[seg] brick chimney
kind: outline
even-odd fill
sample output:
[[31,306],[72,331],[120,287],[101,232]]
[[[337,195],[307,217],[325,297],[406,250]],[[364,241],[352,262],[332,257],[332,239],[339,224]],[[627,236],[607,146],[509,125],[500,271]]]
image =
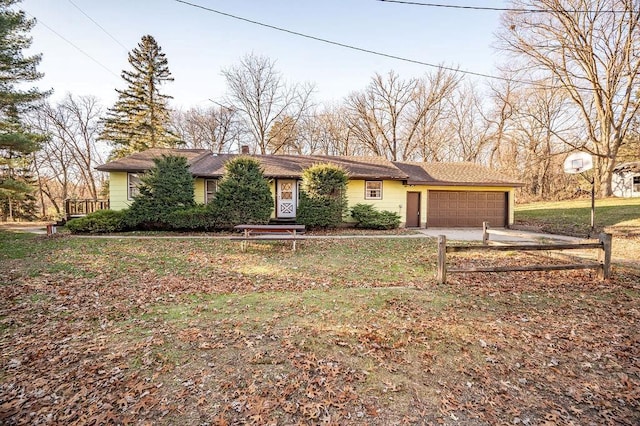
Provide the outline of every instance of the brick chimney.
[[241,148],[241,154],[245,155],[249,155],[250,153],[249,146],[247,145],[242,145]]

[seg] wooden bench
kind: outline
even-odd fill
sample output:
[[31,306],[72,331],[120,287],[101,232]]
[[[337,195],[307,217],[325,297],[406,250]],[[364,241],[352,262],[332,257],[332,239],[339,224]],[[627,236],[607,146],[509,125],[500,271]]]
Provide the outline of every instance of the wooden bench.
[[303,235],[305,231],[305,225],[298,225],[294,224],[288,225],[256,225],[242,224],[234,227],[235,230],[242,231],[242,236],[234,236],[230,238],[233,240],[237,240],[241,241],[242,252],[246,250],[246,241],[267,240],[288,240],[292,241],[292,250],[296,251],[296,241],[306,239]]

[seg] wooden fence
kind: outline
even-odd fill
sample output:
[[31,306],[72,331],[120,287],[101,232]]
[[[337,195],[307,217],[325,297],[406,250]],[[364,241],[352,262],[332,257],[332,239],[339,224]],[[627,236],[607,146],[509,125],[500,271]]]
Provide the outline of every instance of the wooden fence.
[[[584,269],[597,269],[599,279],[608,279],[610,275],[611,253],[612,238],[611,234],[601,233],[598,242],[542,244],[508,244],[490,245],[486,244],[480,245],[462,246],[458,245],[447,246],[446,236],[442,235],[438,236],[437,282],[444,284],[448,273],[481,272],[541,271]],[[584,250],[587,249],[598,249],[598,255],[597,262],[546,265],[525,265],[455,268],[447,268],[447,253],[471,251],[550,251],[573,250]]]

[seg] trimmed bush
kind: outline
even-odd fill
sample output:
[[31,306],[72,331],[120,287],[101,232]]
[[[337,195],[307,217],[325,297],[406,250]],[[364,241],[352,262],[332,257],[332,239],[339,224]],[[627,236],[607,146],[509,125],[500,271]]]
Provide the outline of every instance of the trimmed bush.
[[271,216],[274,203],[268,181],[264,177],[260,163],[256,160],[249,157],[239,157],[228,161],[225,166],[225,174],[219,183],[217,191],[213,200],[210,204],[213,214],[218,219],[216,226],[220,228],[230,228],[239,224],[263,224],[268,222]]
[[111,210],[99,210],[84,217],[72,219],[66,225],[67,229],[72,233],[105,233],[118,232],[126,230],[125,220],[126,210],[117,211]]
[[351,209],[351,215],[357,222],[356,227],[368,229],[393,229],[398,228],[401,220],[399,215],[390,211],[379,211],[375,209],[373,205],[367,204],[356,204]]
[[176,230],[199,230],[206,231],[216,229],[217,218],[210,206],[206,205],[198,205],[189,209],[181,210],[177,210],[172,212],[166,217],[166,221],[169,227]]
[[346,189],[348,181],[348,176],[345,170],[337,166],[329,164],[318,164],[305,169],[302,175],[302,190],[300,194],[300,201],[297,213],[297,221],[311,228],[334,228],[341,224],[347,208]]
[[311,229],[316,228],[336,228],[342,221],[343,208],[340,204],[329,198],[325,197],[310,198],[304,191],[301,191],[299,204],[297,212],[297,222]]
[[189,170],[187,159],[182,156],[164,156],[154,160],[155,166],[141,177],[140,195],[136,196],[126,216],[126,224],[132,228],[149,229],[170,229],[168,216],[175,211],[189,209],[195,205],[194,196],[194,179]]

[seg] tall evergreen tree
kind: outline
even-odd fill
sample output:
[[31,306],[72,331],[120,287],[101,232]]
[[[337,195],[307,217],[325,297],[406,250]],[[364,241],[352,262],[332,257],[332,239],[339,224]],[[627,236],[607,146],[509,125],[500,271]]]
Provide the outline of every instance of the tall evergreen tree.
[[31,154],[37,150],[43,136],[29,132],[22,120],[22,115],[48,94],[33,88],[25,90],[16,87],[36,81],[43,76],[36,69],[42,55],[24,56],[22,51],[31,45],[32,39],[26,34],[35,24],[35,19],[27,19],[24,12],[11,8],[20,0],[0,0],[0,215],[3,219],[30,218],[35,214],[35,205],[33,195],[33,179],[29,174]]
[[156,147],[174,147],[180,141],[169,129],[170,115],[167,103],[173,97],[160,93],[160,86],[166,82],[173,81],[165,54],[152,36],[144,35],[139,45],[128,54],[128,60],[132,67],[132,71],[124,70],[121,75],[128,87],[123,90],[115,89],[119,96],[114,106],[109,109],[104,120],[104,129],[101,135],[101,139],[110,141],[114,147],[112,157],[119,158],[133,153]]

